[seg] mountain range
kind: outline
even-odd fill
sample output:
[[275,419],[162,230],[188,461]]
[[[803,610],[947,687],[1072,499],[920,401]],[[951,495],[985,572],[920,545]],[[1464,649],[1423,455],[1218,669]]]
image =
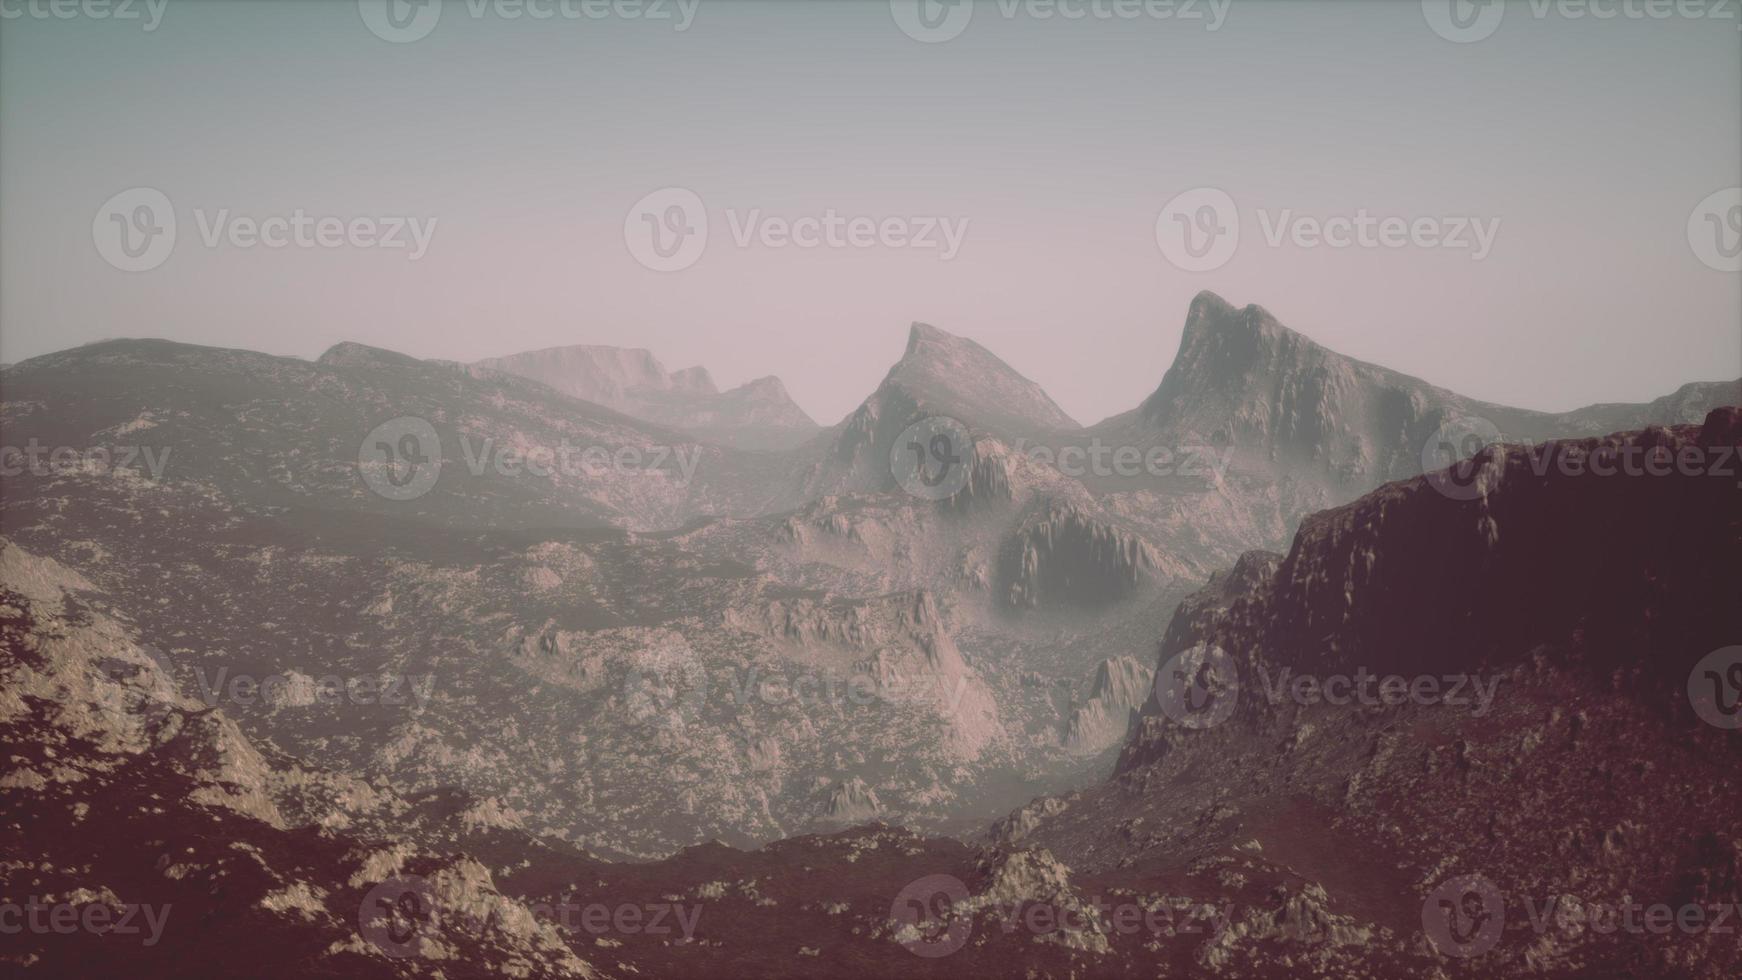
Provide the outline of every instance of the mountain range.
[[781,380],[773,376],[759,378],[724,392],[719,391],[707,369],[698,366],[669,373],[648,350],[576,344],[478,361],[471,367],[479,372],[498,371],[544,383],[560,393],[609,407],[657,425],[683,429],[709,441],[744,449],[787,449],[815,435],[818,427],[790,398]]
[[[700,368],[668,373],[647,351],[565,347],[463,366],[343,343],[314,362],[152,340],[107,341],[24,361],[0,372],[0,444],[69,449],[9,470],[0,508],[9,708],[17,740],[55,749],[15,758],[1,781],[12,829],[90,825],[163,844],[155,866],[70,830],[48,842],[61,864],[113,867],[116,882],[198,909],[213,889],[249,896],[228,914],[292,943],[303,966],[399,973],[344,923],[370,885],[409,867],[453,901],[512,917],[524,927],[447,949],[468,970],[599,976],[680,969],[694,949],[644,941],[583,949],[516,912],[589,880],[653,901],[703,902],[722,921],[792,939],[760,949],[722,930],[702,945],[714,967],[803,976],[809,955],[847,956],[846,973],[1006,967],[1033,952],[1050,975],[1125,974],[1156,958],[1226,975],[1282,975],[1303,951],[1315,970],[1432,975],[1417,934],[1396,914],[1448,872],[1479,864],[1510,891],[1581,886],[1732,895],[1735,802],[1709,769],[1732,745],[1658,751],[1696,728],[1672,707],[1690,655],[1734,632],[1721,594],[1735,585],[1735,481],[1553,479],[1533,470],[1533,453],[1630,446],[1707,449],[1734,443],[1742,382],[1694,383],[1651,403],[1542,414],[1483,403],[1325,349],[1263,311],[1203,293],[1192,302],[1176,359],[1135,409],[1086,428],[979,343],[919,324],[882,383],[838,425],[815,428],[774,380],[720,393]],[[913,957],[887,906],[908,880],[950,875],[976,895],[1077,906],[1099,893],[1246,910],[1210,943],[1061,936],[1012,946],[984,919],[961,959]],[[1157,692],[1212,647],[1228,651],[1242,679],[1365,667],[1504,677],[1504,726],[1439,712],[1288,711],[1248,699],[1212,732],[1179,727]],[[1608,765],[1587,819],[1565,835],[1471,858],[1495,833],[1574,805],[1554,775]],[[1705,836],[1676,854],[1636,847],[1641,800],[1696,785],[1686,811]],[[1509,964],[1640,966],[1643,946],[1524,948]],[[1409,866],[1337,868],[1361,840],[1384,840]],[[209,823],[256,852],[235,859],[180,830]],[[1531,853],[1560,856],[1536,878],[1524,869]],[[1434,796],[1445,785],[1469,788],[1463,803]],[[865,871],[851,899],[833,882]],[[138,784],[174,805],[141,803]],[[1522,778],[1534,795],[1502,798]]]
[[[1027,804],[968,842],[874,824],[742,850],[704,843],[648,864],[614,864],[526,829],[516,808],[449,788],[413,793],[257,746],[228,713],[186,695],[171,656],[142,643],[131,617],[95,584],[59,563],[0,541],[0,727],[13,750],[0,783],[0,840],[42,862],[0,873],[7,900],[72,903],[136,925],[101,942],[31,929],[7,947],[8,962],[57,975],[122,970],[141,976],[236,975],[460,976],[807,975],[820,960],[844,975],[1224,976],[1233,977],[1729,976],[1741,960],[1731,936],[1705,917],[1742,902],[1742,800],[1731,778],[1742,746],[1682,690],[1706,651],[1742,632],[1734,595],[1742,559],[1742,511],[1735,474],[1674,470],[1657,479],[1606,479],[1551,462],[1633,452],[1732,456],[1742,437],[1742,409],[1725,408],[1698,424],[1485,452],[1477,462],[1478,497],[1450,499],[1431,475],[1396,482],[1306,522],[1286,555],[1251,552],[1182,604],[1158,650],[1162,671],[1208,647],[1226,652],[1234,671],[1211,694],[1208,724],[1163,701],[1169,685],[1154,686],[1108,780]],[[1262,678],[1275,670],[1321,677],[1359,668],[1486,679],[1487,701],[1412,699],[1362,703],[1277,698]],[[1618,928],[1657,907],[1700,910],[1704,929]],[[552,911],[593,908],[619,915],[616,929]],[[624,908],[666,918],[675,926],[625,927]],[[1448,893],[1476,916],[1467,932],[1453,930]],[[1103,694],[1130,686],[1111,668],[1097,678]],[[875,795],[856,782],[854,807]]]

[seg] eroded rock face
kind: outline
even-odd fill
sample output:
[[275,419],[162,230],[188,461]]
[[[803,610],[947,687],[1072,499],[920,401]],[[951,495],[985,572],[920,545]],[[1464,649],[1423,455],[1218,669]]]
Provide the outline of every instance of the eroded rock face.
[[[105,597],[77,574],[0,537],[0,738],[9,748],[0,785],[0,844],[8,855],[32,854],[31,862],[0,862],[0,902],[73,909],[75,921],[127,925],[101,937],[76,929],[10,929],[0,961],[28,975],[61,976],[101,974],[176,977],[333,975],[392,976],[402,955],[445,964],[459,975],[602,977],[525,905],[503,894],[490,871],[475,861],[388,836],[415,823],[413,803],[353,777],[312,768],[257,749],[224,713],[182,693],[173,656],[139,644],[127,626],[99,608]],[[361,913],[377,885],[412,874],[442,907],[494,923],[492,929],[412,933],[403,945],[371,942],[358,934]],[[486,801],[431,829],[424,842],[478,841],[477,833],[509,824],[495,801]],[[271,956],[262,957],[261,936],[272,938]]]
[[1132,723],[1138,710],[1150,696],[1153,671],[1129,656],[1102,661],[1097,667],[1088,699],[1072,711],[1066,723],[1063,742],[1068,751],[1091,756],[1121,743]]
[[[1742,894],[1742,881],[1730,872],[1742,830],[1742,788],[1732,779],[1742,745],[1695,714],[1687,688],[1696,662],[1742,633],[1742,610],[1731,598],[1742,585],[1742,493],[1733,479],[1693,470],[1605,478],[1581,464],[1610,457],[1718,459],[1742,443],[1742,409],[1713,410],[1701,424],[1488,452],[1456,498],[1438,491],[1433,477],[1398,482],[1305,522],[1287,556],[1253,553],[1180,606],[1161,646],[1162,670],[1192,651],[1221,650],[1238,683],[1206,686],[1207,702],[1148,700],[1109,785],[1011,815],[1000,837],[1046,848],[1085,874],[1202,875],[1248,904],[1193,960],[1206,973],[1263,972],[1287,948],[1290,963],[1333,975],[1357,963],[1388,976],[1574,976],[1589,970],[1721,977],[1741,960],[1736,948],[1703,931],[1589,930],[1582,910],[1641,905],[1733,904]],[[1475,875],[1496,888],[1504,930],[1478,959],[1449,956],[1421,931],[1441,886]],[[1392,697],[1308,696],[1290,682],[1361,676],[1404,678]],[[1433,694],[1394,695],[1427,677]]]
[[1150,545],[1138,535],[1103,522],[1070,505],[1051,505],[1035,520],[1024,525],[1007,548],[1001,572],[1006,603],[1013,608],[1035,608],[1048,601],[1085,605],[1116,602],[1135,593],[1159,563]]
[[1690,667],[1742,624],[1727,599],[1740,547],[1733,516],[1742,499],[1734,480],[1702,471],[1603,476],[1588,471],[1589,460],[1615,457],[1716,460],[1734,451],[1742,428],[1742,409],[1713,410],[1703,424],[1487,451],[1468,478],[1472,499],[1450,498],[1425,477],[1386,486],[1349,506],[1319,514],[1304,523],[1289,554],[1279,562],[1255,555],[1204,597],[1182,607],[1163,642],[1164,656],[1198,643],[1216,644],[1239,658],[1261,650],[1266,662],[1299,670],[1345,672],[1360,666],[1385,673],[1432,674],[1483,669],[1502,671],[1528,661],[1539,648],[1572,645],[1567,654],[1591,672],[1622,671],[1635,689],[1673,709]]
[[828,820],[843,824],[862,823],[876,818],[883,809],[874,791],[862,780],[856,777],[837,785],[831,790],[825,815]]
[[945,721],[948,747],[962,760],[972,760],[1003,733],[996,702],[984,680],[966,664],[947,627],[933,595],[923,590],[913,593],[899,593],[866,601],[820,600],[800,597],[760,603],[753,613],[728,613],[728,625],[755,630],[812,658],[827,650],[843,651],[853,659],[848,663],[836,664],[848,687],[861,696],[909,706]]

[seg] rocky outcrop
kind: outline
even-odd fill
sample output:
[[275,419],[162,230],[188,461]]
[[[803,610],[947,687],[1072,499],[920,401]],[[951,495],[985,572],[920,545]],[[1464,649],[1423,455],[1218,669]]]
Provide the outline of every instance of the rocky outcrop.
[[1104,660],[1097,666],[1089,697],[1081,704],[1074,707],[1066,721],[1062,741],[1066,750],[1078,755],[1092,755],[1119,744],[1124,738],[1137,711],[1149,697],[1153,671],[1129,656]]
[[1141,537],[1101,521],[1076,505],[1049,502],[1037,518],[1023,525],[1006,546],[999,571],[1003,602],[1011,609],[1037,608],[1045,604],[1065,602],[1090,605],[1110,602],[1132,595],[1158,563],[1150,546]]
[[[1701,424],[1483,451],[1469,471],[1403,480],[1305,521],[1287,556],[1252,553],[1181,605],[1162,642],[1159,667],[1170,677],[1196,677],[1214,661],[1213,682],[1147,700],[1108,784],[1011,814],[998,838],[1047,849],[1085,874],[1130,874],[1153,880],[1188,876],[1209,892],[1241,896],[1209,940],[1193,948],[1194,972],[1260,976],[1280,962],[1314,975],[1485,976],[1654,973],[1664,963],[1689,976],[1717,979],[1739,962],[1736,948],[1701,934],[1583,929],[1583,909],[1737,903],[1742,880],[1731,872],[1742,830],[1737,744],[1702,697],[1700,663],[1741,637],[1742,499],[1733,462],[1742,450],[1742,409],[1713,410]],[[1449,893],[1507,923],[1472,960],[1430,930]],[[1543,904],[1568,894],[1572,918],[1542,920]],[[1476,879],[1498,896],[1493,906],[1456,889]]]
[[898,386],[919,396],[930,410],[982,425],[1002,435],[1018,435],[1080,428],[1039,386],[1010,367],[977,342],[919,322],[911,327],[903,357],[891,370],[883,384]]
[[[31,854],[31,862],[0,864],[0,902],[71,910],[70,928],[12,928],[0,957],[8,972],[61,976],[102,974],[146,977],[392,975],[405,956],[442,961],[457,975],[603,977],[572,950],[551,923],[502,891],[490,871],[475,860],[391,838],[411,810],[403,799],[348,777],[324,772],[257,749],[224,713],[181,694],[168,655],[140,646],[87,580],[0,538],[0,738],[10,747],[0,783],[0,837],[8,855]],[[513,825],[506,812],[490,800],[443,827],[449,841]],[[375,915],[378,897],[396,898],[413,889],[431,906],[399,906],[445,914],[392,923]],[[270,936],[273,956],[262,959],[258,942]]]
[[875,792],[861,778],[855,777],[834,785],[830,791],[824,809],[824,819],[838,823],[861,823],[871,820],[883,812],[883,808]]
[[[1541,647],[1568,648],[1571,659],[1595,677],[1620,672],[1673,719],[1687,720],[1686,698],[1668,696],[1683,689],[1693,663],[1742,634],[1742,612],[1728,599],[1742,555],[1742,536],[1737,533],[1739,494],[1734,460],[1742,443],[1742,408],[1711,411],[1703,424],[1486,450],[1456,486],[1450,471],[1390,484],[1345,507],[1316,515],[1304,523],[1286,559],[1254,555],[1203,595],[1182,606],[1163,641],[1163,659],[1196,645],[1215,645],[1238,659],[1262,653],[1265,665],[1319,673],[1367,670],[1405,675],[1507,670]],[[1144,738],[1137,739],[1125,766],[1145,756]],[[1155,728],[1153,700],[1146,710],[1146,734]]]
[[970,485],[955,506],[977,499],[1008,499],[1008,468],[993,464],[984,441],[989,437],[1009,446],[1021,438],[1031,441],[1046,434],[1080,428],[1036,385],[977,343],[924,324],[913,324],[905,351],[874,392],[834,428],[796,493],[800,499],[813,499],[827,494],[891,490],[897,486],[890,463],[898,438],[915,423],[940,417],[951,421],[953,465],[971,466]]
[[923,590],[864,600],[795,597],[767,601],[750,612],[730,611],[725,623],[732,628],[751,630],[773,638],[789,650],[792,656],[829,666],[828,650],[848,655],[833,665],[843,669],[843,681],[857,693],[886,703],[910,706],[944,721],[948,746],[962,759],[972,759],[1003,734],[997,704],[984,680],[965,662],[948,629],[932,593]]

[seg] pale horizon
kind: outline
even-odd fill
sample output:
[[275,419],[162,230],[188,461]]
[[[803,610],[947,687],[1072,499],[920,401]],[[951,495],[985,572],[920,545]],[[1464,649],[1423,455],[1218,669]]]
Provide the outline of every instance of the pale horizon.
[[[838,421],[879,383],[915,320],[976,340],[1040,386],[1085,425],[1132,408],[1155,388],[1174,354],[1190,297],[1210,288],[1237,305],[1256,303],[1325,347],[1487,402],[1545,411],[1658,398],[1689,382],[1742,377],[1742,276],[1705,265],[1690,246],[1690,215],[1712,194],[1742,183],[1742,33],[1712,21],[1539,18],[1515,3],[1491,38],[1459,44],[1437,35],[1419,4],[1233,2],[1218,27],[1175,19],[1038,19],[1021,6],[981,3],[961,36],[923,44],[904,33],[885,0],[825,4],[701,3],[686,28],[639,19],[505,19],[489,4],[450,3],[426,38],[396,44],[374,34],[354,2],[225,4],[170,1],[156,26],[14,17],[0,25],[0,249],[0,361],[13,362],[103,337],[146,336],[312,358],[342,340],[459,362],[575,343],[649,349],[670,369],[703,364],[723,389],[772,373],[820,425]],[[203,225],[293,215],[403,217],[428,224],[425,249],[235,247]],[[831,215],[934,220],[961,233],[951,258],[940,247],[771,247],[733,225]],[[1464,247],[1336,248],[1266,240],[1274,223],[1360,216],[1473,222],[1493,235]],[[93,248],[93,214],[132,187],[159,190],[177,214],[179,242],[151,271],[120,271]],[[691,267],[656,272],[625,247],[625,214],[662,187],[692,191],[711,220],[705,253]],[[1195,188],[1223,190],[1237,206],[1242,238],[1233,258],[1209,272],[1181,269],[1157,245],[1158,216]]]

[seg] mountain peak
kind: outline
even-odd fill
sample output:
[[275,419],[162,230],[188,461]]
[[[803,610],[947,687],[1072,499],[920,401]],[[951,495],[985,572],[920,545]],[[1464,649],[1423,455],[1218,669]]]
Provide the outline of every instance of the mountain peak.
[[1256,358],[1269,347],[1273,347],[1286,338],[1307,339],[1282,325],[1265,309],[1253,303],[1238,309],[1213,292],[1203,291],[1194,298],[1189,310],[1176,363],[1208,355],[1213,357],[1217,352],[1234,357]]
[[753,396],[759,398],[776,398],[789,401],[790,396],[784,384],[778,376],[769,375],[750,380],[731,390],[726,394],[741,393],[746,396]]
[[903,358],[912,356],[927,346],[944,346],[964,343],[964,339],[927,323],[915,321],[911,325],[908,339]]
[[398,352],[354,342],[340,342],[330,347],[318,358],[316,363],[326,366],[349,367],[362,367],[415,364],[420,362],[417,358]]
[[1152,419],[1179,415],[1183,408],[1207,398],[1235,405],[1243,394],[1267,399],[1276,379],[1322,360],[1326,356],[1337,357],[1308,338],[1282,325],[1270,312],[1254,304],[1238,309],[1215,293],[1204,290],[1193,299],[1182,333],[1179,349],[1160,386],[1141,406],[1142,416]]
[[1025,377],[980,344],[925,323],[915,322],[911,327],[903,356],[892,368],[883,384],[901,386],[921,405],[933,412],[952,415],[965,423],[987,425],[1005,432],[1023,433],[1071,429],[1080,427],[1035,382]]
[[670,375],[670,381],[673,389],[710,394],[717,394],[719,390],[707,369],[699,365],[675,372]]
[[1205,289],[1199,292],[1191,302],[1188,315],[1189,319],[1195,319],[1201,315],[1210,316],[1222,316],[1234,311],[1234,306],[1214,291]]

